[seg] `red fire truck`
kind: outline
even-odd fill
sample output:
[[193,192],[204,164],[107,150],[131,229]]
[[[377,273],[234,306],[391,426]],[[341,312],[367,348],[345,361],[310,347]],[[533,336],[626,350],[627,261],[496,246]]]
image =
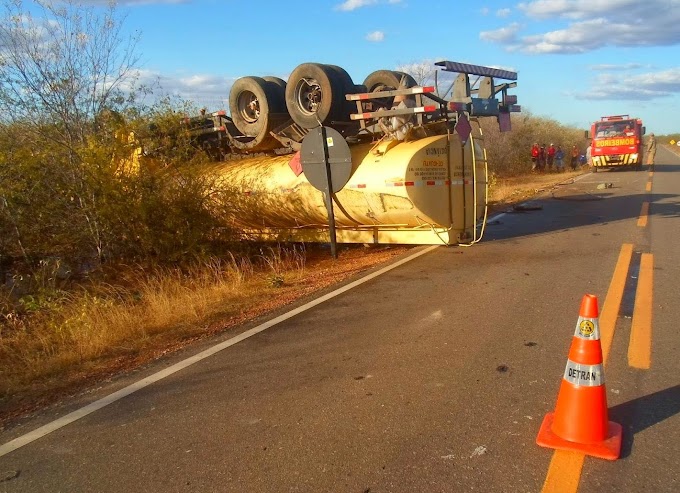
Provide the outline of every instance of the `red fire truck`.
[[625,167],[632,167],[637,170],[641,169],[643,160],[643,137],[645,130],[641,119],[632,118],[628,115],[617,115],[613,116],[605,116],[592,124],[589,138],[591,139],[591,165],[594,172],[604,168]]

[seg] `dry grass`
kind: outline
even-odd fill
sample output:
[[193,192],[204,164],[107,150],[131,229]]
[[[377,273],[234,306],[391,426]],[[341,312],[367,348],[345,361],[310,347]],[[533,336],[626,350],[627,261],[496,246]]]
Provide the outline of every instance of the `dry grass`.
[[560,173],[545,173],[503,178],[493,177],[491,181],[490,190],[490,201],[492,208],[518,202],[527,199],[556,184],[576,177],[584,173],[586,169],[578,169],[575,171],[567,171]]
[[301,297],[389,259],[405,251],[405,247],[372,249],[341,247],[339,261],[334,261],[324,252],[270,248],[251,260],[231,258],[228,262],[214,260],[188,270],[157,270],[149,274],[131,270],[120,273],[124,286],[99,286],[94,290],[73,293],[24,316],[6,312],[0,328],[0,422],[83,388],[91,382],[136,366],[182,347],[192,341],[212,335],[292,302]]

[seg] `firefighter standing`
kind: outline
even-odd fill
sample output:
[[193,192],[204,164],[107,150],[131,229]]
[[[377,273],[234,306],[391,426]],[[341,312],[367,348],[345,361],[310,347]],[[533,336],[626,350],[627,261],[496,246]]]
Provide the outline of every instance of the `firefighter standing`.
[[647,159],[646,158],[647,164],[653,166],[655,157],[656,149],[656,142],[655,138],[654,133],[650,133],[649,139],[648,139],[645,150]]
[[572,169],[573,170],[577,170],[576,169],[578,165],[578,161],[580,154],[578,147],[575,144],[572,148],[571,153],[571,158],[570,165]]
[[539,148],[538,163],[538,168],[541,172],[545,169],[546,163],[546,150],[545,145],[541,145],[540,150]]
[[547,166],[549,171],[552,171],[552,169],[555,157],[556,149],[553,143],[551,143],[547,151]]
[[532,171],[534,171],[538,169],[538,165],[539,147],[537,143],[534,143],[531,149]]
[[561,147],[561,146],[558,145],[556,149],[555,157],[556,169],[557,172],[561,172],[564,171],[564,164],[563,160],[564,158],[564,153]]

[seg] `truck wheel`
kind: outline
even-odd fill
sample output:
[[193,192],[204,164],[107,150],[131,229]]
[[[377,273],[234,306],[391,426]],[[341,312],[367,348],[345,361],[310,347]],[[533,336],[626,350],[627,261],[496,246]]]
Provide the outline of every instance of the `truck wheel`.
[[[368,92],[376,92],[415,87],[417,84],[414,78],[410,75],[406,73],[398,71],[382,70],[378,70],[368,75],[364,82]],[[379,102],[383,107],[391,108],[393,103],[393,97],[373,100]]]
[[257,136],[263,131],[268,131],[269,117],[271,102],[275,102],[277,98],[277,86],[259,77],[248,76],[240,78],[233,84],[229,98],[229,106],[232,120],[237,129],[244,135],[253,137]]
[[286,82],[282,79],[278,77],[272,76],[266,76],[261,78],[266,81],[271,82],[276,85],[285,90],[286,84]]
[[323,126],[342,114],[344,103],[344,96],[343,85],[333,69],[322,64],[312,63],[304,63],[294,69],[289,78],[285,92],[287,109],[293,121],[305,129],[316,128],[319,124],[319,120]]
[[272,76],[265,76],[263,79],[271,89],[272,96],[275,96],[269,102],[270,113],[287,113],[287,110],[285,100],[285,96],[286,82],[280,78]]
[[350,115],[356,107],[355,102],[347,101],[345,97],[347,94],[351,94],[355,92],[355,85],[351,77],[347,71],[341,67],[336,65],[329,65],[325,65],[330,68],[336,79],[340,84],[342,88],[340,94],[343,104],[336,109],[340,110],[335,114],[335,120],[340,121],[350,121]]

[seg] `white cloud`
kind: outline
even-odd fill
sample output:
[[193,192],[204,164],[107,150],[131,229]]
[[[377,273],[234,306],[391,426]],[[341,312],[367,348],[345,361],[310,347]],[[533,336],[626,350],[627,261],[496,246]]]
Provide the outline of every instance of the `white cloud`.
[[674,68],[653,73],[642,74],[631,77],[627,77],[624,82],[632,87],[638,87],[651,90],[674,92],[680,92],[680,67],[676,67]]
[[206,107],[211,111],[228,108],[229,91],[237,78],[202,74],[178,75],[172,75],[146,70],[140,70],[136,73],[137,83],[151,88],[155,97],[172,96],[178,97],[184,100],[193,101],[196,105]]
[[607,73],[599,75],[595,80],[592,89],[586,94],[578,95],[574,97],[587,100],[648,100],[668,97],[680,92],[680,66],[671,69],[634,75],[627,75],[623,77],[617,73]]
[[479,36],[481,40],[499,43],[514,43],[517,39],[517,33],[522,27],[517,23],[513,23],[505,27],[491,31],[482,31]]
[[368,6],[373,5],[380,3],[386,3],[392,5],[402,4],[402,0],[347,0],[342,3],[335,6],[335,10],[346,11],[351,11]]
[[638,69],[643,68],[643,65],[638,63],[629,63],[625,64],[616,65],[612,64],[603,64],[591,65],[589,68],[594,71],[626,71]]
[[370,5],[377,3],[377,0],[348,0],[336,6],[336,10],[347,11],[351,11]]
[[367,34],[365,38],[367,40],[371,42],[381,42],[383,41],[385,37],[384,32],[380,31],[374,31],[372,32]]
[[668,95],[666,94],[661,94],[654,91],[644,90],[628,87],[597,87],[586,94],[580,95],[574,95],[575,98],[583,100],[605,100],[628,101],[647,101]]
[[480,9],[480,11],[481,15],[485,16],[489,14],[490,10],[488,7],[484,7]]
[[532,20],[524,23],[523,29],[533,30],[522,37],[515,23],[494,31],[480,32],[480,38],[486,41],[509,44],[505,47],[510,51],[520,51],[531,54],[564,54],[583,53],[607,46],[624,47],[651,46],[669,46],[680,44],[680,0],[647,0],[643,2],[636,0],[536,0],[518,4],[517,9]]
[[509,16],[511,12],[511,9],[507,8],[503,8],[496,11],[496,16],[499,17],[503,18]]
[[637,0],[537,0],[518,4],[518,8],[523,11],[530,17],[538,19],[548,19],[556,17],[560,17],[577,19],[590,17],[598,15],[603,15],[607,16],[619,11],[628,11],[642,7],[647,10],[651,3],[664,4],[673,3],[674,0],[656,0],[648,1],[644,4]]

